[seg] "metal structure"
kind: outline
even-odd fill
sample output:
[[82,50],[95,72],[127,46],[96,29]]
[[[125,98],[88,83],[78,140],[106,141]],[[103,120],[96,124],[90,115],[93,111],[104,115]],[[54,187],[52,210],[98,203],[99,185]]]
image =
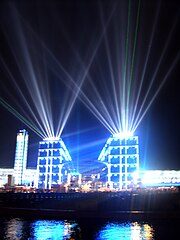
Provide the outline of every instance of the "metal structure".
[[130,188],[133,184],[134,178],[134,174],[139,172],[139,152],[138,137],[136,136],[132,136],[134,135],[130,133],[128,134],[116,134],[110,137],[107,141],[99,156],[98,160],[105,164],[107,167],[107,177],[106,179],[108,187],[117,188],[121,190]]
[[37,170],[37,182],[36,184],[38,188],[49,189],[51,189],[53,184],[61,184],[62,182],[67,180],[69,165],[68,163],[72,160],[70,155],[64,143],[61,138],[48,138],[41,141],[40,140],[39,147],[38,157]]

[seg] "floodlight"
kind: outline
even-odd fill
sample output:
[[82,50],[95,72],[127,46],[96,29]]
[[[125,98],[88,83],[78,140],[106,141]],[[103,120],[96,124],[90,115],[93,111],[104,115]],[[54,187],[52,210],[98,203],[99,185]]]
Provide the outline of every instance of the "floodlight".
[[44,138],[43,141],[56,141],[60,139],[61,138],[55,137],[47,137],[49,138]]
[[113,137],[119,137],[117,138],[126,137],[132,137],[133,136],[133,132],[121,132],[113,134]]

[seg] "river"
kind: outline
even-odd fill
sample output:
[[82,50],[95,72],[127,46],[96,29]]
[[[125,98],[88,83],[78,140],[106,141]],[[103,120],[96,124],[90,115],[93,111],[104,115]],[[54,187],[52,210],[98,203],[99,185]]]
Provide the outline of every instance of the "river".
[[132,221],[124,221],[116,220],[108,219],[110,220],[86,219],[67,220],[47,219],[30,219],[26,218],[0,218],[0,239],[19,240],[34,240],[32,239],[43,240],[49,239],[58,240],[78,239],[85,240],[114,240],[118,239],[131,240],[151,240],[178,239],[179,232],[178,225],[178,221],[161,220],[148,222]]

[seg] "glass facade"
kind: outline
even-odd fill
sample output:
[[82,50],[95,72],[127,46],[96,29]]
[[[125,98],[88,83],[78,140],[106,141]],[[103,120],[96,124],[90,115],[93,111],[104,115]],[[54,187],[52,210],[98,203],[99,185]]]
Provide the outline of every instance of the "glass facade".
[[71,157],[62,139],[45,139],[39,143],[38,161],[37,168],[38,173],[37,186],[39,188],[47,189],[51,189],[52,185],[60,184],[65,181],[67,180],[68,170],[69,172],[70,167]]
[[180,186],[180,171],[170,170],[145,170],[147,171],[142,171],[139,173],[140,179],[141,187],[149,187],[174,186]]
[[99,156],[98,160],[104,163],[107,167],[107,179],[106,177],[107,182],[110,187],[117,188],[121,190],[130,188],[131,185],[132,187],[133,181],[133,176],[134,172],[138,172],[139,170],[139,152],[138,137],[136,136],[122,136],[118,135],[116,136],[111,136],[107,141]]
[[21,185],[24,183],[25,179],[25,173],[27,162],[28,143],[29,137],[28,132],[24,129],[22,130],[20,130],[17,135],[16,142],[15,160],[14,167],[14,183],[17,185]]
[[[136,186],[147,187],[180,186],[180,171],[170,170],[153,170],[139,171],[139,151],[138,136],[116,136],[111,136],[107,141],[99,156],[98,160],[106,165],[99,174],[103,180],[107,182],[108,185],[121,190],[124,189],[128,189],[133,182]],[[70,183],[70,178],[74,176],[74,172],[70,174],[72,167],[71,157],[64,143],[61,139],[51,140],[46,139],[39,143],[39,149],[37,165],[37,169],[26,169],[27,162],[28,142],[29,137],[27,130],[20,130],[17,135],[14,169],[4,168],[0,168],[0,187],[1,187],[8,183],[9,176],[14,176],[10,185],[21,185],[26,184],[37,187],[50,189],[53,184],[60,184],[66,182]]]

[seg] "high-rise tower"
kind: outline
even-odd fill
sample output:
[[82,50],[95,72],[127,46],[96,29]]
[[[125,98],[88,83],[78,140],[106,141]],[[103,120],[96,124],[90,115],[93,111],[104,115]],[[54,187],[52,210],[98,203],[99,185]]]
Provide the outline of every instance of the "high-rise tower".
[[69,165],[69,161],[71,161],[71,157],[64,143],[61,138],[55,138],[51,139],[45,139],[39,143],[39,147],[38,160],[37,169],[38,175],[37,173],[38,178],[36,184],[38,188],[51,189],[52,185],[61,184],[62,182],[67,180]]
[[14,182],[16,185],[20,185],[24,183],[25,180],[24,177],[25,172],[27,163],[27,159],[28,145],[28,141],[29,137],[28,132],[24,129],[22,130],[21,130],[17,133],[16,144],[15,158],[14,169]]
[[116,134],[112,136],[111,136],[107,141],[99,156],[98,160],[104,163],[107,167],[107,173],[106,180],[109,186],[120,189],[120,190],[124,189],[128,189],[133,183],[134,179],[133,175],[139,171],[139,152],[138,137],[131,134],[124,135],[122,134]]

